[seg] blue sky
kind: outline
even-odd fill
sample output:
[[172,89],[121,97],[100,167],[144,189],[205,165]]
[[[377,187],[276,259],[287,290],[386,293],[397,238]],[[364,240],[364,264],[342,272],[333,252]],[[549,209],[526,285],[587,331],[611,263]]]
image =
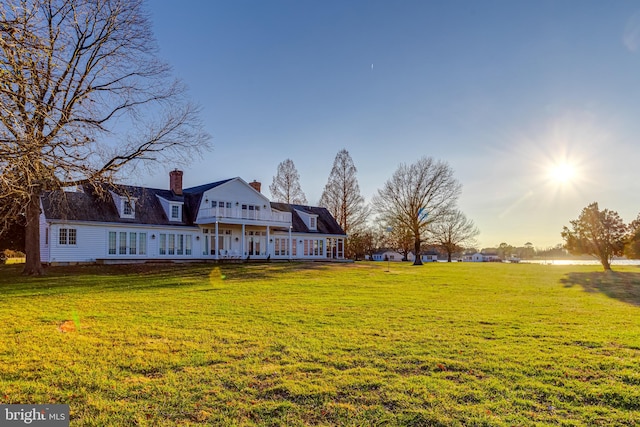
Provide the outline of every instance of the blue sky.
[[[541,249],[561,242],[560,229],[578,216],[582,208],[593,201],[618,212],[629,222],[640,212],[640,182],[637,164],[640,152],[640,4],[636,1],[368,1],[191,0],[182,2],[154,0],[147,5],[162,58],[172,65],[175,75],[189,85],[189,96],[202,107],[202,118],[213,137],[213,150],[185,168],[185,187],[236,176],[262,182],[265,195],[280,162],[291,157],[299,171],[308,202],[317,204],[338,150],[346,148],[354,159],[363,196],[369,201],[401,163],[410,163],[425,155],[448,162],[464,187],[458,205],[480,228],[479,242],[483,248],[505,242],[518,246],[530,242]],[[576,175],[566,183],[548,177],[551,165],[564,162],[573,166]],[[168,186],[168,171],[175,166],[167,164],[142,184],[164,188]]]

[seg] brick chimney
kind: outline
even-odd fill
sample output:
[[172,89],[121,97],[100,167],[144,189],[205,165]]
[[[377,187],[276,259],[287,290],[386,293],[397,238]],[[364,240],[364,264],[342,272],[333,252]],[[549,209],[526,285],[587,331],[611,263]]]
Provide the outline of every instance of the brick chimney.
[[183,172],[177,169],[174,170],[169,173],[170,177],[170,189],[174,194],[178,195],[182,195],[182,182]]
[[255,180],[252,182],[248,184],[258,192],[261,192],[261,183]]

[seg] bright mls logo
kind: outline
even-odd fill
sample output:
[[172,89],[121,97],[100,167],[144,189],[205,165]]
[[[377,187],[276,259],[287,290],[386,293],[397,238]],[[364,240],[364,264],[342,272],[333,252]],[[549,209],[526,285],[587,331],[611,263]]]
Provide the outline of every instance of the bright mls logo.
[[31,426],[50,427],[69,427],[69,404],[43,405],[19,405],[0,405],[0,426],[23,426],[27,425]]

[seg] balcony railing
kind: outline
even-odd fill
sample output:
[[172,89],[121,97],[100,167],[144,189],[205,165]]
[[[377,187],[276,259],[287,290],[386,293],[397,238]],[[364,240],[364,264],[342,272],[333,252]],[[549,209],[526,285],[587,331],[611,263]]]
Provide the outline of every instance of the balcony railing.
[[224,219],[222,218],[262,221],[284,223],[291,224],[291,213],[287,212],[276,212],[265,210],[243,209],[241,206],[228,208],[224,207],[205,208],[199,210],[199,219]]

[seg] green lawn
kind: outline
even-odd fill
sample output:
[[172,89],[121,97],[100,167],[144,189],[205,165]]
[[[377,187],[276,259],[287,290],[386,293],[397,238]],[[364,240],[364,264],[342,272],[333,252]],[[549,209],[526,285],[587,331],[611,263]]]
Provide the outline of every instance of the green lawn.
[[640,425],[640,268],[614,266],[614,273],[602,273],[598,267],[511,264],[439,263],[416,267],[408,265],[377,263],[331,265],[323,264],[274,263],[234,265],[87,266],[51,268],[45,278],[21,277],[19,265],[0,266],[0,403],[70,403],[73,425],[385,425],[445,426]]

